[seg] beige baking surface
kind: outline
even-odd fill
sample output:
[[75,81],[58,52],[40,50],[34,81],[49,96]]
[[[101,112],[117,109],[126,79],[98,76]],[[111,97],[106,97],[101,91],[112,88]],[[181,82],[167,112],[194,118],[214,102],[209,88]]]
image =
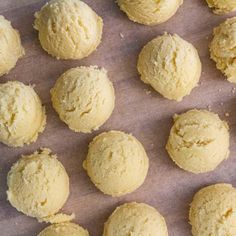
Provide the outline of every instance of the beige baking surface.
[[[23,44],[26,50],[26,55],[8,75],[1,78],[2,82],[9,80],[18,80],[28,84],[35,84],[37,91],[46,107],[48,116],[46,129],[35,144],[22,148],[9,148],[0,144],[0,236],[36,236],[38,232],[46,226],[17,212],[6,200],[6,175],[11,165],[18,159],[21,154],[27,154],[43,146],[51,148],[57,154],[69,173],[71,186],[71,193],[67,203],[64,208],[64,212],[74,212],[76,216],[75,222],[79,223],[90,231],[91,236],[97,236],[102,235],[103,224],[109,215],[117,205],[127,201],[137,201],[149,203],[158,209],[166,218],[170,236],[190,236],[190,228],[188,221],[188,210],[193,194],[200,188],[208,184],[219,182],[229,182],[236,185],[236,96],[233,92],[235,85],[228,83],[216,69],[208,54],[208,45],[213,27],[217,25],[228,16],[214,16],[207,7],[204,0],[185,0],[184,4],[170,21],[159,26],[151,27],[142,26],[129,21],[112,0],[84,0],[103,17],[105,23],[103,40],[97,51],[86,59],[79,61],[58,61],[46,54],[41,48],[37,38],[37,34],[33,29],[33,13],[44,4],[46,0],[0,0],[0,13],[9,19],[21,33]],[[104,67],[109,71],[109,75],[114,84],[116,92],[116,105],[113,115],[105,125],[97,132],[87,135],[72,132],[61,122],[51,106],[49,92],[58,76],[65,70],[75,66],[96,64]],[[223,119],[229,121],[231,132],[231,151],[230,158],[226,161],[215,171],[209,174],[195,175],[179,170],[168,157],[164,148],[172,122],[172,115],[193,108],[205,108],[209,105],[212,110],[219,113]],[[82,167],[82,162],[85,158],[89,141],[98,133],[111,128],[133,133],[144,145],[150,159],[150,167],[148,176],[143,186],[132,194],[119,198],[112,198],[101,193],[91,183]],[[136,69],[137,56],[142,47],[151,39],[165,31],[177,33],[194,44],[199,51],[203,65],[201,85],[180,103],[168,101],[160,96],[139,80]],[[225,118],[227,111],[230,116]],[[120,34],[124,35],[123,39]]]

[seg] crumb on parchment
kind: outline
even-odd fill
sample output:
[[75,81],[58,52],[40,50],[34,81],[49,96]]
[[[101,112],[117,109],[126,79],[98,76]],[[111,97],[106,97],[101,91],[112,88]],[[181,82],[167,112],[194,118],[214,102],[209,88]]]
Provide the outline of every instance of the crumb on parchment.
[[121,33],[119,34],[122,39],[124,38],[124,37],[123,33]]

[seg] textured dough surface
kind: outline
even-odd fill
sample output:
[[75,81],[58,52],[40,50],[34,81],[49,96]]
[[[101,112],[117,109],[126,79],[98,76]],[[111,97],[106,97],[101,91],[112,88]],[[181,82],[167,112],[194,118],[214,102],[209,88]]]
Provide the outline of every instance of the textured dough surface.
[[141,79],[144,83],[149,84],[158,92],[164,96],[164,97],[172,100],[181,101],[185,95],[189,95],[193,88],[196,87],[199,81],[201,73],[201,62],[197,50],[193,46],[193,45],[184,40],[177,35],[172,35],[165,33],[165,34],[154,39],[147,44],[142,50],[139,56],[137,68],[141,76]]
[[81,67],[73,68],[65,72],[57,81],[55,85],[51,90],[52,102],[54,108],[59,115],[61,120],[67,124],[69,128],[77,132],[89,133],[93,130],[97,130],[100,126],[104,124],[110,116],[114,108],[115,100],[114,88],[107,75],[107,71],[104,69],[99,69],[94,66],[89,67]]
[[35,22],[34,27],[39,33],[39,38],[42,48],[57,59],[80,59],[88,56],[94,51],[101,42],[103,26],[103,21],[87,4],[79,0],[51,0],[38,12],[35,13]]
[[132,192],[142,185],[146,177],[149,165],[149,161],[145,151],[141,143],[133,136],[119,131],[112,131],[108,132],[105,132],[95,137],[89,145],[89,148],[87,158],[84,162],[83,165],[87,172],[91,180],[95,185],[99,189],[104,193],[115,197],[124,195]]
[[148,25],[154,25],[162,23],[166,21],[174,15],[180,6],[183,2],[183,0],[160,0],[156,1],[150,0],[118,0],[118,6],[119,4],[121,10],[125,12],[129,18],[131,20],[138,23]]
[[174,124],[170,132],[170,135],[167,143],[166,148],[170,156],[175,163],[181,168],[187,171],[195,173],[202,173],[214,170],[223,160],[228,158],[229,154],[229,135],[228,126],[226,122],[221,120],[218,115],[208,111],[204,110],[191,110],[187,112],[180,115],[174,115]]
[[232,236],[236,235],[236,189],[229,184],[216,184],[204,188],[197,192],[192,202],[189,215],[190,223],[192,226],[192,232],[193,236],[210,236],[208,235],[217,236]]
[[72,223],[61,223],[59,224],[54,224],[47,227],[41,232],[40,232],[38,236],[89,236],[89,235],[88,231],[84,229],[80,226],[76,224]]
[[8,174],[7,181],[8,187],[7,196],[10,203],[14,207],[19,211],[29,216],[38,218],[39,221],[51,222],[55,223],[54,217],[56,218],[58,222],[70,220],[72,217],[61,214],[55,216],[56,213],[60,210],[68,198],[69,192],[69,179],[65,169],[62,164],[58,161],[56,156],[51,154],[50,149],[43,149],[39,152],[36,152],[30,155],[24,156],[15,163]]
[[223,14],[235,11],[236,9],[236,1],[234,0],[206,0],[208,4],[209,7],[212,8],[214,13],[217,14]]
[[0,84],[0,141],[5,144],[9,146],[19,147],[36,141],[39,133],[43,131],[45,126],[46,122],[45,108],[43,107],[39,97],[31,86],[27,86],[20,82],[16,81],[11,81],[4,83]]
[[10,22],[0,15],[0,76],[1,76],[8,73],[12,68],[14,68],[19,58],[21,58],[24,54],[24,49],[21,44],[21,40],[18,31],[13,28]]
[[216,66],[227,78],[230,82],[236,83],[236,17],[228,19],[213,30],[213,39],[210,45],[210,50],[211,58],[216,62]]
[[120,206],[116,208],[116,209],[109,218],[107,222],[105,223],[103,236],[126,236],[130,235],[135,236],[168,236],[167,226],[164,219],[156,209],[146,204],[142,203],[137,203],[133,202],[131,203],[127,203]]

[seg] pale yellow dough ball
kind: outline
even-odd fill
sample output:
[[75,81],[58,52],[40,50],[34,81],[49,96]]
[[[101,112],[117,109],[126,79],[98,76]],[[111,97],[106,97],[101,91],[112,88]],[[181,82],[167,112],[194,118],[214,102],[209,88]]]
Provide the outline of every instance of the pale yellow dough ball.
[[235,48],[236,42],[236,17],[228,19],[213,30],[213,39],[210,45],[210,50],[211,58],[216,62],[216,66],[227,78],[230,82],[236,83],[236,46]]
[[183,0],[160,0],[156,1],[150,0],[119,0],[117,1],[119,5],[121,10],[125,12],[129,18],[131,20],[138,23],[146,25],[156,25],[164,22],[170,19],[176,12],[183,2]]
[[89,235],[88,231],[84,229],[80,226],[78,224],[70,223],[61,223],[59,224],[54,224],[47,227],[41,232],[37,235],[40,236],[89,236]]
[[24,54],[24,49],[21,44],[21,40],[18,31],[13,28],[10,22],[0,15],[0,33],[1,31],[0,38],[0,76],[1,76],[8,73],[12,68],[14,68],[19,58],[21,58]]
[[209,7],[212,8],[214,13],[217,14],[223,14],[235,11],[236,9],[236,1],[234,0],[206,0],[208,4]]
[[149,165],[149,161],[145,151],[141,143],[133,136],[119,131],[112,131],[108,132],[105,132],[95,137],[89,145],[89,148],[87,157],[83,164],[84,168],[86,169],[87,173],[91,180],[99,190],[106,194],[116,197],[124,195],[133,192],[143,184],[147,174]]
[[208,111],[204,110],[191,110],[187,112],[180,115],[174,115],[174,124],[171,129],[169,138],[167,143],[166,148],[170,156],[175,163],[181,168],[187,171],[195,173],[201,173],[208,172],[213,170],[224,160],[228,158],[229,154],[229,135],[228,126],[226,122],[221,120],[218,115]]
[[44,221],[53,223],[70,220],[72,217],[62,214],[55,215],[62,207],[68,198],[69,192],[69,179],[65,169],[61,163],[57,159],[56,155],[52,155],[50,149],[41,149],[41,151],[26,156],[22,156],[12,167],[8,174],[7,181],[8,188],[7,195],[8,199],[12,206],[16,208],[19,211],[31,217],[35,217],[40,221]]
[[34,27],[39,33],[39,38],[42,48],[57,59],[81,59],[91,54],[101,42],[103,26],[103,21],[87,4],[79,0],[52,0],[42,7],[42,8],[39,12],[35,13],[35,22]]
[[109,218],[105,224],[104,229],[103,236],[126,236],[130,235],[135,236],[168,236],[167,226],[164,219],[156,209],[146,204],[142,203],[137,203],[133,202],[131,203],[127,203],[120,206],[116,208],[116,209]]
[[193,236],[210,236],[208,235],[217,236],[232,236],[236,235],[236,189],[229,184],[216,184],[204,188],[197,192],[192,202],[189,215],[190,223],[192,226],[192,232]]
[[142,50],[139,56],[137,68],[141,76],[141,79],[144,83],[149,84],[158,92],[166,98],[172,100],[181,101],[185,95],[189,95],[193,88],[196,87],[199,81],[201,73],[201,62],[197,50],[193,46],[193,45],[184,40],[177,35],[172,35],[165,33],[165,34],[154,39],[147,44]]
[[43,107],[39,97],[35,92],[32,86],[27,86],[20,82],[16,81],[11,81],[4,83],[0,84],[0,142],[13,147],[20,147],[25,144],[29,144],[36,141],[39,133],[43,131],[45,126],[46,122],[45,108]]
[[104,69],[99,69],[94,66],[89,67],[79,67],[70,69],[60,76],[53,88],[51,90],[52,105],[59,115],[61,120],[67,124],[72,131],[79,132],[88,133],[94,130],[96,130],[108,120],[114,108],[115,100],[114,88],[107,75],[107,71]]

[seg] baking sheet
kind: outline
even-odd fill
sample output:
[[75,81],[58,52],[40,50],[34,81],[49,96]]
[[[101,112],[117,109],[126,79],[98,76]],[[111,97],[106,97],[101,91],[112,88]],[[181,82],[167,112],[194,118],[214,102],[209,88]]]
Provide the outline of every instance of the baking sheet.
[[[186,0],[175,16],[166,23],[152,27],[144,26],[133,23],[120,11],[114,1],[108,0],[85,0],[104,20],[104,29],[103,40],[97,51],[84,60],[72,61],[58,61],[46,54],[40,47],[36,33],[32,26],[34,18],[33,13],[44,5],[45,0],[0,0],[0,13],[13,22],[13,26],[19,30],[26,53],[25,57],[20,60],[15,68],[8,75],[1,77],[1,82],[12,80],[18,80],[28,84],[36,84],[35,88],[47,109],[47,124],[46,129],[35,144],[21,148],[10,148],[0,144],[0,236],[28,236],[37,235],[47,224],[38,223],[35,219],[23,215],[10,206],[6,199],[6,176],[12,164],[18,159],[21,154],[28,154],[41,147],[49,147],[58,155],[59,159],[64,165],[70,177],[70,196],[62,211],[69,213],[74,212],[76,216],[75,221],[88,229],[91,236],[102,236],[103,224],[117,205],[130,201],[146,202],[157,208],[166,219],[170,236],[189,236],[191,228],[188,223],[188,216],[189,204],[195,192],[206,185],[221,182],[228,182],[236,185],[236,160],[235,156],[236,148],[236,118],[236,95],[233,89],[236,85],[228,83],[209,58],[208,47],[211,37],[212,29],[225,19],[236,14],[221,16],[212,15],[204,0]],[[49,91],[60,74],[68,69],[80,65],[96,65],[105,67],[109,72],[109,77],[114,83],[116,94],[116,107],[109,121],[98,131],[88,134],[75,133],[69,130],[60,120],[51,106]],[[198,175],[188,173],[178,168],[169,158],[164,148],[172,122],[172,114],[183,112],[192,108],[206,108],[218,113],[221,117],[229,122],[231,134],[231,151],[230,158],[222,164],[214,172]],[[150,168],[146,181],[137,191],[124,197],[114,198],[104,195],[93,186],[82,167],[82,162],[86,156],[88,144],[98,133],[113,129],[120,130],[134,134],[143,144],[150,159]],[[203,66],[203,70],[200,85],[187,97],[180,103],[166,100],[140,81],[136,68],[137,56],[143,46],[150,40],[165,31],[178,34],[195,45],[199,52]],[[224,115],[229,112],[228,118]]]

